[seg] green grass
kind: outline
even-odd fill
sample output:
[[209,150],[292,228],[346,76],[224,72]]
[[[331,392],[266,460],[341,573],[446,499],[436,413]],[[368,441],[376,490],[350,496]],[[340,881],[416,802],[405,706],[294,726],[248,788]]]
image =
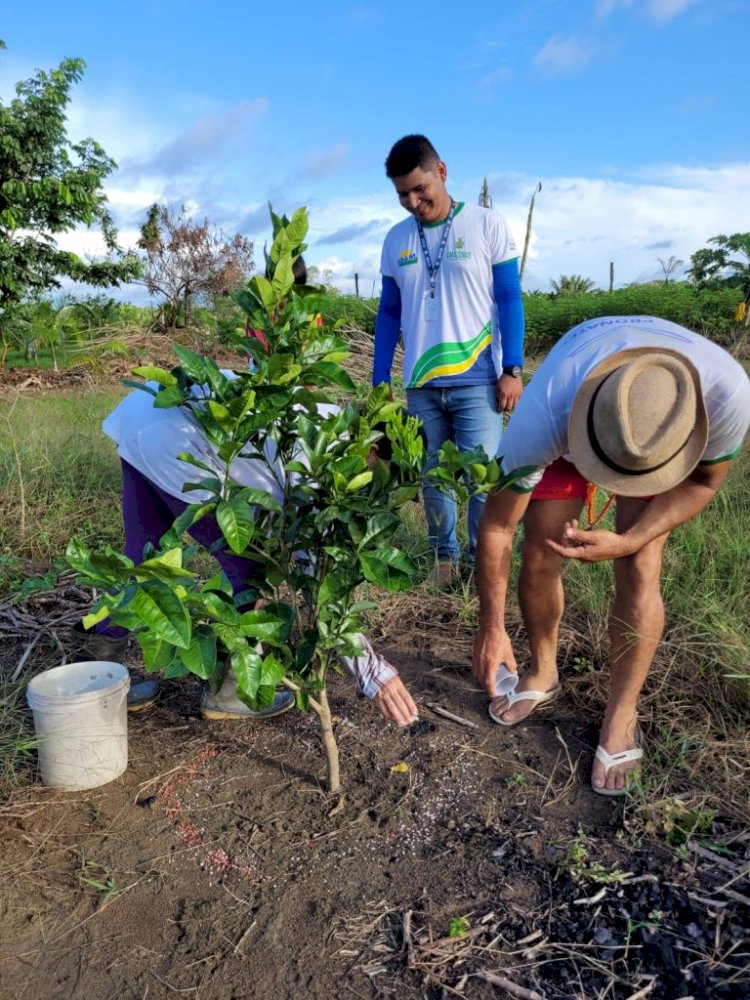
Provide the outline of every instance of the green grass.
[[0,425],[0,591],[7,591],[23,572],[25,561],[47,568],[63,557],[68,538],[75,535],[93,544],[122,545],[119,463],[114,445],[101,431],[101,421],[113,408],[125,391],[119,386],[104,390],[19,397],[11,403],[4,401]]
[[[649,727],[647,786],[632,808],[656,830],[674,792],[689,788],[701,797],[693,808],[729,808],[736,815],[750,816],[750,741],[747,736],[747,715],[750,699],[750,559],[748,537],[750,506],[750,449],[745,449],[716,500],[698,518],[676,530],[666,549],[663,583],[668,628],[644,695],[644,717]],[[24,596],[51,585],[73,535],[93,545],[122,545],[119,463],[113,443],[101,433],[101,422],[125,392],[119,386],[82,393],[52,393],[4,401],[0,419],[0,594]],[[607,613],[612,594],[612,564],[587,565],[572,562],[565,569],[566,612],[560,648],[565,687],[579,708],[595,719],[602,711],[607,689]],[[431,605],[443,621],[448,614],[451,634],[470,650],[476,619],[476,601],[469,585],[449,595],[432,595],[424,589],[397,599],[414,601],[420,616],[431,622]],[[30,747],[24,727],[13,707],[23,705],[19,685],[17,695],[1,690],[0,756],[7,762],[0,773],[0,789],[12,787],[12,773],[22,775]],[[415,503],[408,508],[400,544],[427,572],[430,562],[421,507]],[[393,598],[382,595],[384,612]],[[440,625],[431,623],[432,639]],[[516,550],[513,575],[519,567]]]

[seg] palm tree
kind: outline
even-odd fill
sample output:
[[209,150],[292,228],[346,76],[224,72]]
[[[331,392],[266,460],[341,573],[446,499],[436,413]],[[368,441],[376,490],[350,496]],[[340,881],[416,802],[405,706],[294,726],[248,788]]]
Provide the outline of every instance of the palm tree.
[[595,282],[591,279],[583,277],[579,275],[560,276],[559,281],[551,280],[552,292],[552,297],[564,297],[585,294],[596,289]]

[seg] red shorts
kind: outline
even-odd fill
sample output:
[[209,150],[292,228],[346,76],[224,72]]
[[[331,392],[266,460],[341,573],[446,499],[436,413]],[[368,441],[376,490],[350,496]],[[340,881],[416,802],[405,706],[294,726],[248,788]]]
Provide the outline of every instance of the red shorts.
[[585,500],[588,482],[578,471],[574,465],[563,458],[559,458],[546,468],[542,479],[534,489],[531,495],[531,500]]
[[[563,458],[559,458],[546,468],[542,479],[534,489],[531,495],[531,500],[579,500],[583,503],[587,498],[588,481],[582,476],[574,465]],[[639,498],[648,503],[654,496],[650,495]]]

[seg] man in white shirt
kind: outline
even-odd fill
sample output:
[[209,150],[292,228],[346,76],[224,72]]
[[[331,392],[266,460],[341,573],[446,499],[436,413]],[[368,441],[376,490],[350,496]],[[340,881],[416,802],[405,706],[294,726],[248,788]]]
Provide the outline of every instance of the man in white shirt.
[[[603,795],[624,795],[627,774],[638,767],[637,702],[663,631],[664,612],[660,590],[662,552],[670,531],[698,514],[716,495],[740,449],[750,421],[750,383],[741,365],[716,344],[674,323],[653,317],[603,317],[580,324],[561,338],[532,378],[504,435],[500,457],[506,485],[488,500],[481,524],[477,566],[480,601],[480,626],[474,649],[474,674],[490,696],[489,715],[501,725],[515,725],[558,693],[557,646],[564,601],[560,572],[565,558],[591,561],[614,560],[616,591],[610,618],[611,688],[592,771],[592,790]],[[530,647],[530,666],[507,695],[497,696],[497,680],[508,671],[517,676],[517,666],[504,618],[513,534],[522,517],[525,529],[519,595]],[[617,495],[616,532],[580,529],[577,521],[591,483]]]
[[[502,432],[502,412],[512,412],[522,391],[524,319],[516,248],[506,221],[492,210],[454,200],[446,188],[447,167],[424,135],[408,135],[394,144],[386,161],[386,171],[408,216],[386,234],[381,259],[382,289],[375,329],[373,384],[390,383],[394,352],[400,336],[404,344],[403,375],[409,411],[422,421],[427,441],[427,469],[436,466],[438,450],[449,440],[464,452],[481,446],[490,457],[496,453]],[[426,484],[423,495],[430,544],[437,561],[430,579],[439,586],[450,584],[461,556],[456,527],[457,507],[451,493]],[[486,496],[482,492],[471,497],[468,506],[469,559],[473,564],[479,520]]]

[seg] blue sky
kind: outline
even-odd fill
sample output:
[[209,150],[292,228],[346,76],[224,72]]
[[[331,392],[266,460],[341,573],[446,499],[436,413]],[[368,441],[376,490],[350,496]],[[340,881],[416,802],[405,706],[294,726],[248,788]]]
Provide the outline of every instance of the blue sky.
[[[85,58],[87,69],[70,105],[69,130],[74,139],[90,134],[120,163],[106,187],[123,244],[134,244],[146,207],[154,201],[183,205],[231,233],[239,231],[256,241],[257,257],[269,232],[267,201],[280,213],[306,204],[312,218],[307,261],[330,273],[335,285],[350,292],[356,271],[364,294],[378,286],[380,247],[387,228],[404,216],[382,164],[393,141],[410,131],[428,134],[448,166],[448,189],[455,198],[474,202],[487,175],[495,209],[505,216],[521,245],[530,195],[541,180],[524,287],[550,290],[550,279],[577,272],[606,288],[613,260],[616,286],[663,277],[658,258],[688,258],[714,234],[750,230],[750,86],[745,66],[750,29],[749,0],[533,0],[411,5],[396,2],[263,5],[217,0],[133,0],[125,6],[79,1],[68,5],[39,0],[8,5],[0,29],[8,50],[0,53],[0,97],[9,100],[16,82],[69,56]],[[100,245],[89,233],[75,233],[64,244],[80,252],[95,253]]]

